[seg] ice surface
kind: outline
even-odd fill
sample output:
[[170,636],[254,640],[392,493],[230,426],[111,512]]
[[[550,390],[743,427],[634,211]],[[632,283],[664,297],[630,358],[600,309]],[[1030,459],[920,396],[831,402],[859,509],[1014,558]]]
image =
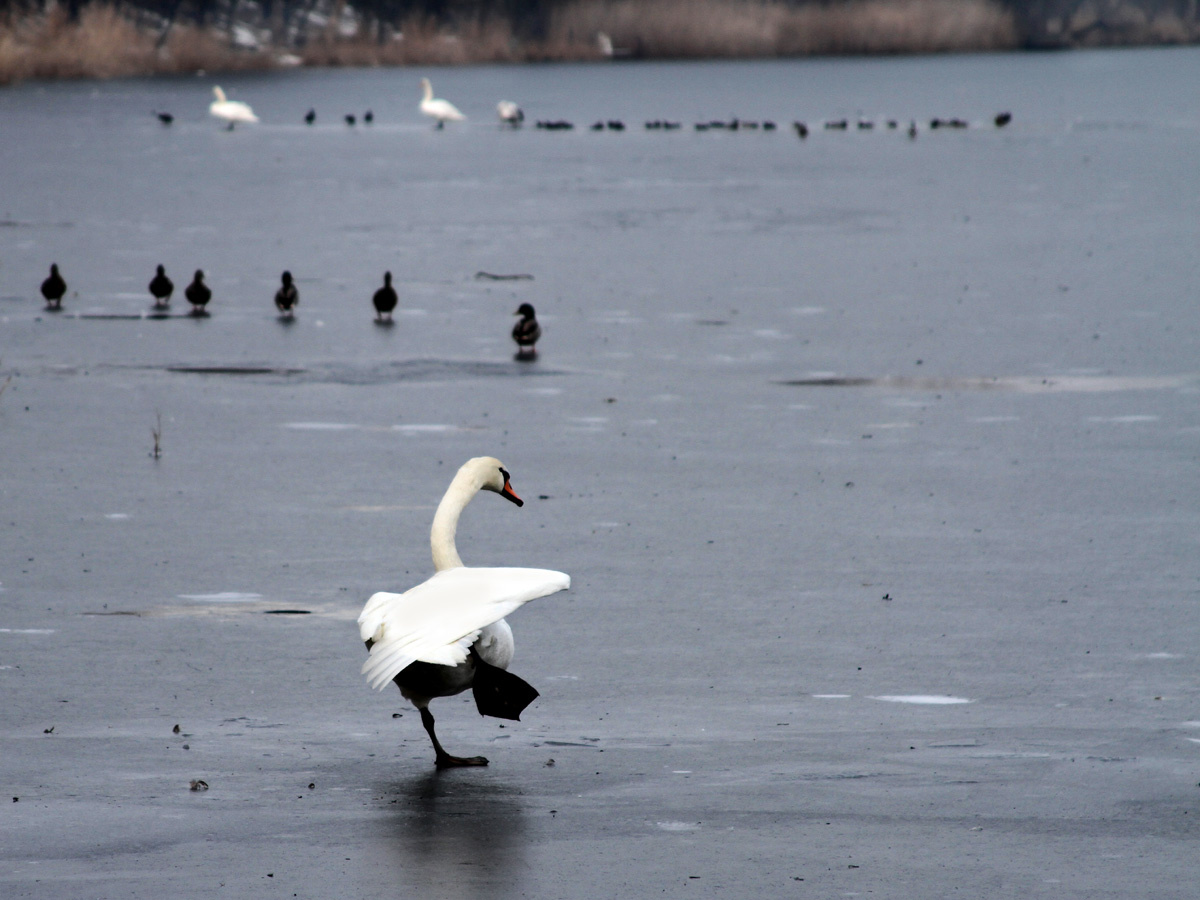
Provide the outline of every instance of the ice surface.
[[[1200,92],[1200,49],[796,61],[442,68],[434,80],[472,118],[437,133],[417,113],[417,70],[288,71],[223,79],[264,121],[228,134],[208,117],[211,78],[20,85],[0,90],[0,690],[0,772],[5,790],[0,897],[85,897],[829,897],[1192,900],[1198,830],[1195,639],[1200,632],[1197,249],[1200,244]],[[403,590],[430,575],[429,519],[456,467],[483,452],[504,460],[524,508],[482,494],[464,513],[457,544],[468,565],[534,565],[570,573],[571,592],[514,614],[515,672],[542,692],[517,723],[479,718],[468,695],[434,702],[439,736],[450,752],[489,755],[488,768],[437,773],[420,719],[396,691],[369,692],[354,618],[374,590]],[[775,118],[777,133],[503,131],[492,123],[499,97],[518,99],[531,118]],[[866,109],[906,121],[960,115],[975,123],[963,131],[794,133],[784,123],[859,116]],[[178,292],[169,318],[151,318],[146,284],[160,262],[179,284],[202,267],[214,292],[208,319],[188,317]],[[508,333],[522,301],[545,315],[536,360],[518,361]],[[376,327],[370,295],[392,270],[402,310],[392,327]],[[47,312],[36,290],[54,261],[70,285],[62,314]],[[281,320],[271,298],[287,268],[302,293],[294,321]],[[371,105],[377,125],[349,132],[339,115]],[[477,279],[478,272],[532,274],[520,282]],[[1004,108],[1015,117],[1002,131],[985,123]],[[177,114],[165,130],[149,110]]]

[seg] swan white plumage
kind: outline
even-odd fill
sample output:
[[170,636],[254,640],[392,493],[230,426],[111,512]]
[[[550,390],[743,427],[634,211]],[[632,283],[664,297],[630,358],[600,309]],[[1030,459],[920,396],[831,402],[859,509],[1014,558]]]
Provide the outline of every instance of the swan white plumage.
[[513,656],[512,630],[503,618],[527,602],[569,588],[570,577],[558,571],[524,568],[473,568],[464,566],[455,546],[455,534],[460,513],[481,489],[498,493],[520,506],[524,504],[510,486],[508,472],[495,457],[469,459],[458,471],[436,511],[430,533],[435,575],[404,593],[379,592],[371,596],[358,619],[362,639],[370,653],[361,670],[372,687],[381,689],[394,679],[404,697],[415,705],[434,746],[438,768],[488,764],[484,757],[461,758],[448,755],[438,742],[428,704],[436,697],[454,695],[472,687],[480,714],[515,719],[538,693],[520,678],[505,671]]
[[443,99],[433,97],[433,92],[430,80],[424,77],[419,80],[423,91],[423,98],[419,105],[420,112],[436,120],[438,129],[443,128],[446,121],[462,121],[467,118],[451,103]]
[[524,115],[522,110],[514,101],[502,100],[497,103],[497,112],[501,122],[514,128],[519,126],[524,121]]
[[231,101],[227,99],[222,87],[214,86],[213,91],[216,99],[210,104],[210,114],[228,123],[228,127],[231,131],[237,122],[256,123],[260,121],[249,105],[241,101]]

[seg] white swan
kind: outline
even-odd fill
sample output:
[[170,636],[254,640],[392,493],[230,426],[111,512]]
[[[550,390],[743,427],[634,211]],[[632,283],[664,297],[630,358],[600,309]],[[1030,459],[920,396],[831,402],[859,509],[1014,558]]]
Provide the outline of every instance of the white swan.
[[237,122],[254,123],[260,122],[249,105],[243,102],[226,100],[226,96],[221,87],[214,85],[213,92],[216,98],[210,105],[209,109],[211,115],[228,123],[229,130],[233,129]]
[[402,594],[378,592],[369,599],[357,621],[370,653],[361,670],[373,688],[381,689],[394,679],[404,697],[417,708],[435,749],[437,767],[487,765],[485,757],[460,758],[449,755],[439,743],[428,704],[436,697],[456,695],[471,686],[480,714],[515,719],[538,694],[528,683],[505,671],[514,653],[512,630],[503,618],[527,602],[569,588],[570,577],[558,571],[523,568],[470,568],[463,565],[454,543],[459,514],[481,489],[498,493],[520,506],[524,504],[509,485],[509,474],[497,459],[481,456],[465,463],[456,474],[435,513],[430,535],[435,575]]
[[424,77],[419,80],[423,91],[423,98],[419,105],[420,112],[436,120],[438,129],[443,128],[446,121],[463,121],[467,118],[454,105],[447,101],[439,98],[434,98],[430,80]]
[[497,103],[497,112],[501,122],[514,128],[519,126],[524,121],[524,115],[522,110],[514,101],[502,100]]

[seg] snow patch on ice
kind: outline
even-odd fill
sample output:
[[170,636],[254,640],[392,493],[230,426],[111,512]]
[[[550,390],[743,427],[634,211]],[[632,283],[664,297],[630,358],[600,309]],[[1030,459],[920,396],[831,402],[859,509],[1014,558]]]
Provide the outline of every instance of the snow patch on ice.
[[219,592],[208,594],[186,594],[176,595],[181,599],[190,600],[200,602],[233,603],[258,601],[262,599],[262,595],[257,593],[237,592]]
[[405,425],[393,425],[390,430],[402,433],[411,433],[415,434],[424,433],[446,433],[458,430],[456,426],[444,424],[407,424]]
[[975,702],[969,699],[943,695],[882,695],[870,697],[871,699],[888,702],[929,705],[941,705],[964,704]]

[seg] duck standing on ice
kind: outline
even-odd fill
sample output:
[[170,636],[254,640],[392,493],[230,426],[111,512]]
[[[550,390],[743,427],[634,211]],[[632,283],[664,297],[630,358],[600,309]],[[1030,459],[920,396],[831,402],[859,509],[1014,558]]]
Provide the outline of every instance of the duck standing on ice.
[[281,286],[274,296],[275,304],[280,313],[286,316],[292,316],[299,301],[298,291],[294,283],[292,274],[288,271],[284,271],[281,276]]
[[169,305],[174,286],[170,278],[166,276],[164,266],[160,264],[156,266],[156,274],[147,287],[154,298],[156,308],[162,308]]
[[212,295],[211,289],[204,282],[204,271],[197,269],[194,274],[194,279],[185,290],[185,296],[192,305],[191,315],[198,317],[207,316],[206,306]]
[[514,314],[522,317],[520,321],[515,324],[512,330],[512,338],[518,344],[518,357],[531,357],[536,355],[535,345],[541,335],[541,329],[536,317],[534,307],[528,303],[522,303]]
[[40,290],[46,300],[48,309],[55,310],[61,309],[61,301],[67,290],[67,284],[60,274],[56,263],[50,266],[50,275],[42,282]]

